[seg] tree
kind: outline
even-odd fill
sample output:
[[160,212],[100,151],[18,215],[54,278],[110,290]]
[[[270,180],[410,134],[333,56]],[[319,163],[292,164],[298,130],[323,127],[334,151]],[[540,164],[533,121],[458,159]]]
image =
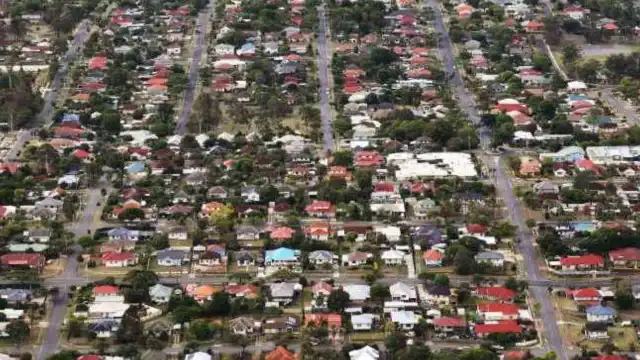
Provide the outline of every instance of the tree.
[[81,320],[75,319],[71,319],[67,325],[67,339],[81,337],[84,331],[84,324]]
[[545,39],[549,45],[557,45],[561,42],[563,37],[562,28],[562,22],[559,17],[553,16],[549,16],[544,18],[544,25]]
[[346,307],[349,304],[350,300],[349,294],[341,288],[338,288],[331,292],[327,300],[327,305],[328,309],[334,312],[341,313]]
[[619,310],[629,310],[633,308],[635,301],[634,297],[632,293],[629,289],[624,289],[616,291],[615,296],[615,303]]
[[447,275],[443,274],[438,274],[434,277],[433,282],[435,284],[440,285],[444,285],[448,286],[450,282],[450,281]]
[[231,299],[229,294],[225,292],[221,291],[214,294],[211,301],[206,305],[207,309],[207,313],[212,316],[228,316],[231,310]]
[[190,125],[196,125],[192,126],[193,130],[199,133],[212,131],[216,129],[222,120],[223,117],[218,100],[210,94],[205,92],[201,92],[195,102],[193,109],[193,117],[195,121],[194,123],[190,122]]
[[189,330],[192,335],[199,341],[203,341],[212,339],[214,333],[212,325],[210,321],[202,319],[198,319],[191,322],[189,326]]
[[386,299],[390,297],[391,296],[390,292],[389,287],[382,284],[373,284],[370,289],[370,296],[372,301],[375,301],[381,303]]
[[548,56],[544,55],[537,54],[533,56],[533,67],[545,73],[551,71],[552,69],[552,62],[550,58]]
[[83,236],[79,238],[77,242],[78,242],[79,245],[86,249],[91,248],[99,243],[93,238],[95,237],[91,236],[90,236],[86,235],[88,236]]
[[582,50],[578,45],[570,43],[564,46],[563,45],[562,51],[563,61],[568,64],[572,64],[579,60],[582,56]]
[[385,339],[385,346],[387,350],[391,356],[391,358],[395,358],[395,354],[402,350],[406,347],[407,343],[407,337],[405,333],[400,330],[394,329]]
[[138,208],[129,208],[124,210],[118,215],[118,219],[122,221],[130,221],[138,219],[144,219],[145,217],[145,213],[142,209]]
[[144,330],[142,322],[140,319],[139,314],[141,307],[136,305],[131,305],[125,312],[122,318],[121,323],[116,332],[115,338],[117,343],[135,343],[142,344],[144,341]]
[[30,335],[30,329],[28,325],[25,321],[21,320],[13,320],[7,325],[5,330],[12,342],[16,344],[18,349]]

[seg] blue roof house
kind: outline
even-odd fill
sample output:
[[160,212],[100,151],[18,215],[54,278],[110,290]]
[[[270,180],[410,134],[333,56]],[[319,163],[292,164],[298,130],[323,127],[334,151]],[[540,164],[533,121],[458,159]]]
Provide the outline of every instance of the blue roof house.
[[616,315],[616,310],[610,307],[600,305],[596,305],[590,307],[586,309],[587,318],[587,322],[604,322],[609,323],[614,322]]
[[63,115],[61,122],[63,123],[67,122],[76,123],[80,123],[80,116],[77,114],[69,113],[67,113]]
[[96,334],[98,338],[110,338],[117,330],[119,326],[118,321],[111,319],[103,319],[96,322],[90,323],[88,326],[88,330]]
[[112,229],[107,232],[110,241],[138,241],[141,233],[137,230],[132,230],[122,227]]
[[540,154],[540,159],[551,158],[555,162],[570,162],[572,163],[584,159],[585,155],[585,150],[578,146],[567,146],[554,153],[544,153]]
[[296,250],[283,247],[273,250],[267,250],[265,254],[265,266],[286,266],[295,265],[299,264],[300,250]]

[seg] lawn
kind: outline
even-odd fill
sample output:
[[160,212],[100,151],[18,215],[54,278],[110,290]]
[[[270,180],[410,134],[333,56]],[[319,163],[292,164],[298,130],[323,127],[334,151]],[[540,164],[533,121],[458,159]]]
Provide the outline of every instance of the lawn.
[[583,327],[582,325],[578,326],[573,324],[565,324],[559,324],[559,329],[564,342],[571,345],[571,346],[580,344],[584,340]]
[[356,332],[349,335],[351,343],[352,342],[364,342],[369,343],[378,341],[382,341],[386,338],[384,332]]
[[608,333],[612,341],[618,349],[626,349],[630,350],[630,345],[636,346],[638,340],[635,331],[633,327],[617,327],[613,328],[609,328]]

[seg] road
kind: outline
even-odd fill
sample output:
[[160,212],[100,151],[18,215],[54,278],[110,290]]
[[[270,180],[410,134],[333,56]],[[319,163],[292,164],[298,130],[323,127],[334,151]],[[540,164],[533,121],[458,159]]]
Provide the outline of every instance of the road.
[[334,144],[332,126],[331,112],[329,100],[330,89],[329,84],[329,70],[330,64],[328,58],[328,49],[327,32],[328,28],[324,6],[321,6],[317,8],[318,14],[318,31],[316,40],[317,52],[317,63],[319,83],[320,116],[321,116],[325,153],[328,155],[333,149]]
[[[526,226],[525,219],[521,213],[519,204],[513,192],[510,181],[504,170],[500,158],[496,158],[496,170],[495,177],[497,189],[501,192],[510,215],[512,223],[517,226],[518,250],[522,255],[526,269],[527,280],[534,282],[544,280],[540,273],[533,244],[534,239],[533,235]],[[436,33],[440,36],[439,45],[445,69],[450,79],[450,83],[455,87],[455,93],[462,111],[466,113],[469,120],[477,127],[481,126],[479,117],[471,96],[465,87],[459,72],[455,69],[454,62],[453,45],[445,27],[441,7],[436,1],[430,0],[429,2],[433,10],[434,16],[434,26]],[[543,325],[543,332],[550,350],[556,352],[559,360],[568,360],[567,354],[557,323],[553,306],[549,298],[548,289],[538,286],[532,286],[530,291],[534,298],[541,306],[541,318]],[[485,149],[490,141],[489,131],[481,130],[479,136],[482,144]]]
[[180,116],[176,125],[175,133],[179,135],[185,135],[186,127],[194,103],[201,65],[202,53],[207,50],[206,36],[209,28],[209,24],[211,20],[211,10],[214,6],[214,0],[209,0],[208,6],[198,16],[196,27],[196,34],[195,45],[188,75],[188,82],[183,99],[182,113]]
[[[62,273],[51,280],[55,280],[55,285],[59,290],[58,294],[53,297],[51,308],[51,315],[49,319],[49,325],[46,329],[43,337],[42,344],[37,355],[36,360],[43,360],[53,353],[57,351],[59,346],[62,327],[69,301],[68,293],[71,286],[83,284],[77,282],[78,276],[78,264],[77,257],[81,250],[76,245],[72,254],[68,255],[65,268]],[[102,200],[101,188],[105,188],[109,193],[110,187],[104,175],[100,180],[98,186],[87,190],[87,200],[84,208],[76,221],[70,223],[66,229],[74,234],[75,239],[93,232],[97,226],[96,219],[96,214],[100,213],[101,206],[96,205]]]
[[18,158],[18,155],[27,142],[31,139],[31,132],[27,129],[34,129],[44,125],[49,125],[52,120],[54,112],[54,106],[57,100],[58,93],[66,77],[70,64],[76,56],[82,49],[89,37],[92,24],[90,20],[84,20],[78,25],[73,39],[66,53],[60,60],[60,67],[58,71],[55,75],[50,87],[50,90],[45,97],[43,107],[34,122],[25,125],[26,130],[22,130],[17,134],[16,141],[11,149],[7,152],[6,157],[9,160],[14,160]]

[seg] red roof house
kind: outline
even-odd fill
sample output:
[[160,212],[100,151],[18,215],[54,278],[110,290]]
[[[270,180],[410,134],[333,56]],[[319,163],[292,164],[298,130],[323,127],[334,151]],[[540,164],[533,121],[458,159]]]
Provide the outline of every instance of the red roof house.
[[313,217],[330,218],[335,217],[336,210],[336,206],[332,204],[328,201],[314,200],[313,202],[305,207],[305,210],[309,215]]
[[560,264],[563,270],[574,271],[587,270],[591,270],[600,269],[604,267],[604,259],[602,256],[593,254],[586,254],[588,255],[576,256],[570,256],[564,257],[560,259]]
[[544,25],[541,21],[537,20],[532,20],[527,23],[527,24],[525,28],[525,31],[529,33],[534,33],[543,31]]
[[273,229],[270,234],[270,237],[275,240],[284,240],[291,239],[295,233],[295,231],[291,228],[284,226],[280,227],[278,227]]
[[3,265],[8,267],[23,268],[27,267],[33,269],[41,270],[44,266],[46,261],[45,257],[40,254],[32,253],[23,253],[17,252],[3,255],[0,258],[0,263]]
[[91,70],[105,70],[107,67],[107,58],[103,56],[95,56],[88,61],[88,69]]
[[625,267],[630,267],[637,268],[640,263],[640,249],[631,247],[627,247],[610,251],[609,256],[610,261],[616,266]]
[[502,334],[513,333],[518,334],[522,331],[516,320],[506,320],[504,321],[500,321],[493,323],[481,324],[475,325],[475,331],[478,337],[483,337],[487,336],[491,334]]
[[305,324],[313,323],[317,326],[319,326],[326,322],[329,328],[335,328],[337,329],[341,327],[341,315],[336,313],[322,314],[324,313],[314,313],[310,314],[305,314]]
[[119,289],[117,286],[109,285],[102,285],[94,287],[93,291],[93,295],[96,296],[103,296],[116,295],[119,293]]
[[450,317],[441,317],[433,320],[433,324],[436,329],[442,331],[446,329],[464,328],[465,324],[464,320],[460,318]]
[[493,301],[508,302],[512,302],[515,298],[517,294],[512,290],[502,286],[494,286],[492,287],[478,287],[475,292],[477,296],[484,299],[488,299]]
[[601,303],[602,297],[600,293],[597,289],[593,288],[583,288],[581,289],[577,289],[569,293],[575,302],[584,305],[595,305]]
[[100,260],[102,264],[106,267],[123,267],[135,265],[137,262],[137,255],[133,252],[125,251],[123,252],[107,252],[103,253]]
[[376,151],[361,151],[356,153],[354,161],[355,166],[360,167],[376,167],[384,163],[384,157]]

